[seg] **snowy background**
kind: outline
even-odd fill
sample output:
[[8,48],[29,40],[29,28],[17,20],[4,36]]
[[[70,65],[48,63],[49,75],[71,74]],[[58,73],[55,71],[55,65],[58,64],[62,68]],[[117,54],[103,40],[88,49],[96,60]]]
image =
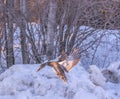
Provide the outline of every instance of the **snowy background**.
[[[51,68],[47,66],[39,72],[36,72],[36,71],[39,66],[39,64],[30,65],[15,65],[10,68],[0,75],[0,99],[120,99],[120,83],[116,83],[106,82],[106,80],[102,74],[100,69],[97,66],[93,65],[89,66],[89,69],[85,70],[81,64],[80,62],[68,73],[66,73],[66,74],[68,81],[69,82],[65,83],[56,76]],[[109,69],[113,67],[119,67],[120,63],[120,62],[116,63],[115,63],[110,66]],[[120,73],[120,71],[114,69],[115,72],[116,70],[116,73]]]
[[[120,43],[119,45],[120,39],[118,39],[120,30],[112,30],[96,29],[91,27],[85,26],[80,26],[78,35],[75,43],[79,43],[79,47],[82,48],[83,48],[85,44],[91,41],[94,41],[94,39],[99,38],[100,35],[105,35],[101,38],[100,42],[97,42],[84,53],[82,53],[81,62],[84,67],[87,68],[92,64],[96,65],[100,68],[105,68],[109,66],[112,62],[120,61]],[[14,50],[15,64],[22,64],[21,48],[20,41],[20,29],[18,26],[15,30],[14,37]],[[33,36],[34,36],[35,40],[35,43],[38,48],[39,46],[38,44],[40,43],[38,33],[40,29],[40,26],[34,23],[33,22],[31,27],[32,27],[31,31],[33,30],[35,32]],[[93,35],[88,37],[86,40],[82,41],[82,44],[80,41],[81,38],[79,38],[81,34],[85,34],[86,32],[89,33],[89,32],[93,32]],[[3,51],[2,52],[1,64],[0,66],[4,67],[6,67],[6,62],[5,58],[6,58],[5,50]],[[32,45],[28,43],[28,48],[30,52],[31,56],[32,55],[31,46]],[[36,63],[33,57],[31,58],[30,59],[30,63],[34,64],[35,63]],[[2,72],[1,69],[1,67],[0,68],[0,72]],[[39,57],[43,57],[42,55]],[[38,49],[40,49],[39,47]]]

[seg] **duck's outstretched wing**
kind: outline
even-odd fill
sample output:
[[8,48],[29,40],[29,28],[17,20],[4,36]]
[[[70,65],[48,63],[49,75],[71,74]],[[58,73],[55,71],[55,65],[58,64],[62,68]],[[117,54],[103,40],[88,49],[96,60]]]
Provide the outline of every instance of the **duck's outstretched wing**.
[[36,70],[39,71],[45,67],[47,63],[48,62],[41,64],[40,67]]
[[[61,60],[63,60],[63,61],[60,61],[58,63],[61,65],[65,68],[66,71],[69,72],[80,61],[80,57],[82,56],[80,55],[79,50],[76,48],[73,51],[72,53],[71,52],[69,56],[66,55],[66,58],[64,57],[64,59],[62,59],[62,56],[60,57],[61,58]],[[65,55],[64,55],[65,56]],[[64,60],[65,59],[65,60]]]
[[48,62],[41,64],[39,68],[36,70],[39,71],[45,67],[45,66],[49,66],[53,68],[56,75],[65,82],[67,82],[67,79],[65,74],[64,71],[60,65],[60,64],[57,63],[59,62],[51,61],[53,62]]

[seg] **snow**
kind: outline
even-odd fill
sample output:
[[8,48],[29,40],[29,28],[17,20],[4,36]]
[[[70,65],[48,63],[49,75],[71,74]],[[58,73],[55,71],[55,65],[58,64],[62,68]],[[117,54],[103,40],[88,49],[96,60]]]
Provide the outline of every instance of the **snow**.
[[90,65],[89,70],[90,74],[90,78],[92,82],[96,85],[101,86],[101,87],[105,85],[106,79],[105,78],[98,67],[95,65]]
[[120,75],[120,62],[115,62],[111,64],[108,68],[108,70],[109,70],[116,73],[116,74]]
[[109,81],[116,83],[120,83],[120,62],[115,62],[111,64],[109,64],[111,65],[107,68],[103,70],[103,74],[107,79]]
[[[118,84],[108,82],[104,82],[104,80],[102,79],[104,78],[100,72],[99,68],[93,65],[93,66],[90,66],[90,68],[92,67],[92,75],[82,67],[80,63],[79,63],[68,73],[66,73],[67,79],[68,77],[68,81],[69,82],[65,83],[60,79],[56,76],[51,68],[46,66],[46,67],[39,72],[36,72],[36,71],[39,66],[39,64],[32,64],[22,65],[24,64],[15,65],[10,68],[0,75],[0,99],[120,99],[120,86],[119,82]],[[94,83],[90,78],[90,76],[94,78],[99,78],[99,80],[97,79],[99,81],[104,83],[104,86],[94,84]],[[96,75],[96,71],[98,74]],[[98,76],[96,77],[95,76],[95,75]],[[94,71],[93,69],[94,67]]]

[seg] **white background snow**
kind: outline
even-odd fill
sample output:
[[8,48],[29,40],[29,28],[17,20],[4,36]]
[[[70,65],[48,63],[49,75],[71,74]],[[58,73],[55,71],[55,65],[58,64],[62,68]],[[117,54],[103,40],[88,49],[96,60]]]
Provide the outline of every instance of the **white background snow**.
[[[52,68],[48,67],[46,67],[39,72],[36,72],[36,71],[40,64],[28,65],[15,65],[10,68],[0,75],[0,99],[120,99],[120,83],[116,84],[115,83],[105,82],[105,78],[102,75],[99,69],[94,64],[92,67],[91,65],[89,70],[85,70],[82,66],[80,62],[68,73],[66,73],[68,80],[68,81],[69,82],[65,83],[56,76],[53,71]],[[92,80],[91,78],[92,76]]]

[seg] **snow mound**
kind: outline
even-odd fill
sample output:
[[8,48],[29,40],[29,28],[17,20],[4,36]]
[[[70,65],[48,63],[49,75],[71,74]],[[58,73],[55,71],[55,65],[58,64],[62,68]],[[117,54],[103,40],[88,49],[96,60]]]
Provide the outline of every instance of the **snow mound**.
[[90,65],[89,69],[90,77],[91,81],[96,85],[103,87],[105,85],[106,81],[105,77],[104,77],[99,68],[95,65]]
[[[69,73],[66,73],[67,79],[68,77],[68,81],[69,82],[65,83],[56,76],[53,71],[50,67],[46,67],[39,72],[36,72],[36,71],[39,66],[39,65],[16,65],[13,66],[0,75],[0,99],[119,99],[120,95],[119,91],[120,92],[118,85],[115,86],[109,83],[104,86],[107,86],[103,88],[103,87],[95,85],[90,79],[89,77],[90,75],[82,66],[81,67],[79,62]],[[114,90],[113,88],[114,86]]]
[[114,62],[116,63],[112,63],[108,68],[103,70],[103,74],[106,78],[108,81],[115,83],[120,83],[120,62]]

